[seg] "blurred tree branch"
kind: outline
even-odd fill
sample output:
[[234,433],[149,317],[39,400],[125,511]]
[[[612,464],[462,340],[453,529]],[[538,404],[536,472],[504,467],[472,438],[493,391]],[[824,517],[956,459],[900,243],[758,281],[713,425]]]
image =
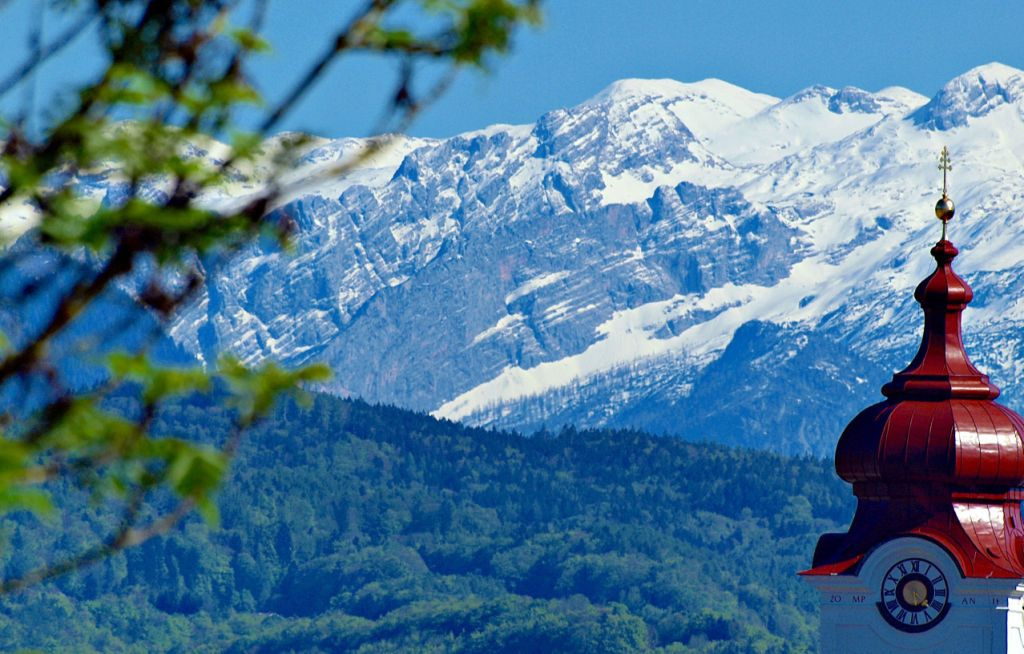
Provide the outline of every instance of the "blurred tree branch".
[[[320,56],[296,77],[280,101],[264,109],[256,130],[247,132],[238,127],[239,110],[264,104],[249,78],[253,58],[270,47],[260,35],[267,0],[95,0],[75,3],[58,0],[50,9],[71,16],[63,30],[49,42],[37,37],[26,58],[0,79],[0,96],[29,83],[80,35],[98,37],[109,61],[97,80],[77,88],[77,101],[44,128],[27,130],[28,116],[0,118],[0,214],[18,207],[34,214],[34,229],[4,247],[0,260],[0,300],[7,309],[0,340],[0,510],[58,511],[49,497],[55,484],[66,482],[90,494],[116,522],[109,535],[82,552],[0,580],[0,592],[10,592],[59,576],[168,531],[195,509],[215,521],[213,495],[247,429],[272,408],[275,398],[328,374],[318,365],[288,371],[271,362],[250,368],[228,356],[204,366],[162,362],[152,352],[164,325],[204,288],[204,261],[223,259],[263,236],[287,246],[293,227],[288,220],[269,220],[268,211],[283,194],[316,180],[284,181],[308,142],[279,139],[279,150],[269,154],[262,143],[339,58],[356,51],[392,56],[399,75],[378,127],[361,152],[321,174],[343,176],[389,145],[391,132],[405,130],[417,114],[444,92],[460,67],[485,68],[493,55],[507,52],[519,25],[539,22],[539,0],[370,0],[344,21]],[[204,392],[234,408],[235,427],[225,443],[198,443],[151,432],[162,404]],[[258,191],[226,210],[203,200],[208,194],[256,170],[264,165]],[[421,95],[414,93],[419,61],[445,61],[450,69]],[[119,191],[99,201],[82,191],[82,179],[100,174]],[[87,366],[93,376],[87,384],[66,373],[73,366]],[[231,139],[219,161],[206,154],[223,137]],[[135,327],[148,325],[136,342],[123,342]],[[248,6],[254,10],[247,27],[235,18]]]

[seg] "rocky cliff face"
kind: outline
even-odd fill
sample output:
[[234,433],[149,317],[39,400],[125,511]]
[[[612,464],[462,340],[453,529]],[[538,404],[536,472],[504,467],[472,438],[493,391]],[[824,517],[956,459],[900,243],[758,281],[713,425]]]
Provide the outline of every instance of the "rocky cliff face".
[[[530,429],[566,423],[639,427],[790,452],[830,453],[840,428],[913,353],[921,323],[911,289],[929,270],[928,247],[939,235],[930,209],[938,194],[937,152],[947,144],[955,158],[951,192],[961,210],[949,230],[962,252],[957,269],[974,285],[978,298],[964,316],[971,354],[1004,390],[1010,406],[1024,399],[1024,266],[1024,73],[995,63],[964,73],[928,99],[905,89],[812,88],[780,101],[712,79],[688,85],[668,80],[622,80],[579,106],[552,111],[528,126],[497,126],[443,140],[409,139],[345,179],[316,180],[279,208],[300,226],[294,254],[254,247],[222,269],[209,270],[205,297],[178,316],[170,335],[201,360],[228,349],[250,362],[273,356],[291,364],[326,361],[336,373],[328,389],[478,424]],[[295,174],[298,179],[353,155],[359,140],[317,141]],[[226,201],[247,191],[243,183],[210,202]]]

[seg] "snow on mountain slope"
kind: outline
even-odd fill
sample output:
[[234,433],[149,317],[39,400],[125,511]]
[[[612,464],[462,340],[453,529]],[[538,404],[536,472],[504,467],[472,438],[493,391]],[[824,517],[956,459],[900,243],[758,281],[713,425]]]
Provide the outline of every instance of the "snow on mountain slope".
[[[697,360],[731,338],[737,326],[753,319],[825,325],[863,355],[904,352],[914,346],[919,316],[909,301],[909,291],[931,266],[928,256],[910,257],[912,253],[924,254],[935,237],[936,224],[928,209],[935,196],[936,173],[930,164],[941,145],[947,142],[959,156],[956,183],[961,212],[952,228],[967,243],[960,267],[968,271],[1002,270],[1016,279],[1012,269],[1024,259],[1020,238],[1006,238],[1022,229],[1010,219],[1007,208],[1024,206],[1024,158],[1020,157],[1024,131],[1013,106],[977,123],[970,133],[935,135],[902,119],[906,105],[872,126],[781,160],[768,168],[772,172],[740,186],[746,198],[789,208],[798,219],[788,224],[803,232],[806,258],[792,267],[789,276],[768,288],[760,289],[721,314],[689,329],[671,342],[648,337],[664,324],[662,316],[643,324],[639,332],[649,339],[636,343],[636,331],[614,332],[615,317],[597,329],[605,337],[582,354],[563,363],[574,371],[600,348],[621,354],[617,357],[596,355],[623,365],[622,359],[640,359],[629,354],[657,344],[657,354],[684,351]],[[438,415],[478,422],[487,414],[491,424],[515,424],[515,415],[495,415],[492,408],[519,402],[519,398],[551,391],[537,383],[541,378],[556,387],[565,383],[539,366],[525,371],[512,366],[493,380],[440,406]],[[969,338],[990,348],[977,358],[1002,373],[1012,393],[1020,383],[1020,336],[1007,338],[1007,326],[1019,333],[1022,302],[1013,302],[1018,315],[1001,305],[997,311],[986,308],[991,327],[980,317],[967,322],[978,330]],[[990,355],[992,340],[1001,341],[1003,351]],[[712,302],[717,288],[700,298]],[[985,301],[985,288],[979,289],[979,303]]]
[[0,210],[0,242],[9,242],[14,240],[38,223],[38,210],[26,198],[7,202]]
[[[205,206],[224,209],[241,205],[264,188],[264,183],[277,167],[283,167],[285,171],[279,178],[283,193],[275,202],[274,207],[284,206],[309,194],[335,198],[351,186],[377,187],[386,184],[406,156],[417,148],[434,144],[436,140],[401,136],[389,136],[387,147],[370,155],[366,154],[369,143],[366,139],[352,138],[326,139],[286,133],[273,137],[263,144],[263,154],[257,161],[244,166],[238,179],[223,186],[207,190],[202,198]],[[297,157],[297,161],[279,161],[285,149],[283,141],[289,139],[302,139],[297,152],[289,153],[289,159]],[[227,152],[228,146],[218,143],[204,153],[215,158],[217,152]],[[335,172],[342,169],[351,171],[340,176]]]
[[[418,148],[434,144],[436,140],[398,135],[387,136],[387,147],[366,157],[369,140],[356,138],[327,139],[294,133],[283,133],[267,139],[262,145],[260,154],[252,161],[239,162],[234,165],[235,177],[228,183],[205,190],[199,202],[208,208],[224,210],[243,205],[255,195],[265,190],[265,181],[280,168],[285,171],[278,178],[284,192],[273,205],[279,208],[307,195],[337,196],[351,186],[377,187],[387,183],[407,154]],[[79,172],[73,181],[79,193],[98,201],[117,202],[118,188],[127,183],[115,163],[109,162],[92,170]],[[38,211],[29,201],[21,200],[0,207],[0,239],[13,240],[36,225]],[[197,138],[187,143],[185,155],[220,164],[229,155],[231,146],[211,138]],[[148,181],[147,193],[163,193],[171,181],[154,179]],[[135,127],[130,121],[113,124],[110,129],[129,130]],[[338,169],[351,170],[342,176],[336,174]],[[284,147],[287,141],[293,142],[289,148]]]
[[931,101],[915,112],[912,118],[917,125],[930,129],[947,130],[967,125],[971,119],[979,118],[1001,107],[1016,104],[1020,116],[1020,103],[1024,95],[1024,72],[999,63],[990,63],[973,69],[953,79],[942,88]]
[[620,105],[632,105],[638,101],[663,103],[699,136],[720,131],[725,126],[749,117],[779,102],[778,98],[768,95],[755,93],[721,80],[710,78],[698,82],[686,83],[668,79],[651,80],[645,79],[627,79],[616,81],[607,87],[586,104],[609,102]]
[[[911,110],[921,107],[929,101],[929,98],[910,89],[899,86],[891,86],[882,89],[874,94],[877,98],[888,99],[895,103]],[[899,113],[899,110],[888,112],[891,113]]]
[[627,80],[613,84],[593,98],[576,106],[549,112],[540,118],[531,133],[537,144],[534,158],[571,164],[574,169],[586,169],[592,177],[585,178],[584,184],[602,204],[627,204],[643,201],[659,186],[675,184],[683,180],[714,184],[734,175],[734,167],[707,149],[683,117],[688,117],[700,124],[716,123],[708,115],[715,112],[719,126],[740,119],[752,110],[743,103],[759,106],[767,101],[765,97],[749,93],[745,96],[721,83],[680,84],[665,80]]
[[741,165],[766,164],[815,145],[834,142],[890,116],[902,116],[917,106],[918,98],[904,89],[896,89],[891,96],[881,93],[873,94],[850,86],[838,90],[823,86],[813,86],[770,106],[741,122],[732,124],[725,129],[709,134],[708,147],[732,163]]
[[[409,139],[344,179],[317,178],[362,145],[356,140],[316,141],[293,178],[310,182],[280,207],[299,227],[294,255],[255,245],[226,267],[208,269],[206,294],[178,317],[170,330],[176,341],[205,361],[228,349],[251,363],[272,355],[290,364],[324,360],[336,371],[328,389],[480,424],[524,429],[563,424],[636,426],[716,440],[822,454],[831,450],[841,418],[874,398],[889,371],[908,362],[920,330],[920,316],[910,292],[931,266],[927,250],[940,229],[930,210],[938,195],[937,152],[946,144],[954,155],[951,193],[960,209],[949,230],[962,252],[956,267],[975,287],[977,299],[965,315],[970,352],[1014,402],[1024,393],[1024,222],[1024,124],[1018,70],[991,64],[954,79],[930,100],[897,86],[877,93],[816,86],[781,101],[718,81],[622,80],[577,106],[553,110],[528,126],[496,126],[442,140]],[[221,202],[252,191],[225,188]]]

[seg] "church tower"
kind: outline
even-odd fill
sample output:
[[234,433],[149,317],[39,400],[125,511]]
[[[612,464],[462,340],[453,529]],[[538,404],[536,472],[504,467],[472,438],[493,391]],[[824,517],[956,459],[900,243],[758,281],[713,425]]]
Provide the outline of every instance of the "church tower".
[[972,290],[951,268],[958,251],[946,237],[946,223],[955,212],[946,192],[946,172],[950,170],[948,152],[944,147],[939,165],[943,173],[943,195],[934,209],[942,224],[942,237],[931,249],[937,269],[919,284],[914,295],[924,310],[924,329],[920,347],[912,362],[881,389],[886,400],[865,409],[846,427],[837,444],[835,466],[840,477],[851,484],[858,506],[848,532],[824,534],[818,541],[811,569],[800,574],[821,594],[821,653],[954,652],[958,654],[1024,653],[1024,525],[1021,514],[1024,479],[1024,421],[1018,414],[994,401],[1000,390],[968,360],[961,337],[961,314],[972,298]]

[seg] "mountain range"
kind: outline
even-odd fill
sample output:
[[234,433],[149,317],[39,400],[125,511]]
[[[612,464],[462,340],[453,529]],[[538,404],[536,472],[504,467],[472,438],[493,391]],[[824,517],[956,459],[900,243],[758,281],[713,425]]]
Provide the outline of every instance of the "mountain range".
[[[294,252],[283,252],[258,242],[229,262],[208,263],[205,292],[173,321],[169,336],[201,362],[227,349],[251,364],[271,356],[292,365],[322,360],[335,371],[325,391],[410,408],[472,425],[532,430],[571,423],[583,427],[631,427],[794,453],[830,454],[842,427],[914,353],[922,320],[911,291],[934,265],[927,251],[941,231],[931,209],[940,194],[939,150],[948,145],[953,159],[950,193],[960,207],[948,230],[962,252],[955,266],[975,289],[975,300],[964,316],[968,352],[1015,406],[1024,401],[1024,220],[1024,71],[993,62],[955,77],[930,98],[896,86],[876,92],[815,86],[782,100],[719,81],[620,80],[577,106],[552,110],[530,125],[498,125],[444,139],[394,138],[391,147],[345,177],[324,179],[323,172],[358,155],[367,143],[359,139],[313,139],[289,176],[302,184],[274,209],[298,225]],[[208,203],[231,202],[259,187],[260,171],[205,198]],[[118,191],[107,174],[81,181],[84,191],[105,198]],[[9,212],[3,217],[8,231],[31,221]],[[214,157],[216,148],[206,144],[197,154]]]

